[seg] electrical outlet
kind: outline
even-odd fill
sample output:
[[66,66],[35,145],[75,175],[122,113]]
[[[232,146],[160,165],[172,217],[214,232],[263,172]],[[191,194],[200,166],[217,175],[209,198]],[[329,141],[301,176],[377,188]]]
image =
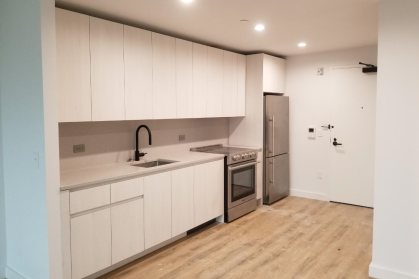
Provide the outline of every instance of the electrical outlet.
[[317,177],[318,179],[322,179],[322,172],[321,171],[317,171]]
[[185,141],[186,140],[186,136],[184,135],[179,135],[179,141]]
[[318,130],[318,134],[317,132],[318,137],[323,137],[323,129],[321,126]]
[[84,153],[85,151],[85,146],[84,144],[80,144],[78,145],[74,145],[73,148],[73,153]]

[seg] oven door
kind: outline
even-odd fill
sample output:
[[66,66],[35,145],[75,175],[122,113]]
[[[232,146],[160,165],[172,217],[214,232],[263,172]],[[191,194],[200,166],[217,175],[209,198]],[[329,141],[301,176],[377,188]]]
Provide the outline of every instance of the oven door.
[[228,185],[227,183],[228,191],[228,198],[227,205],[229,209],[236,206],[240,204],[256,198],[256,182],[257,166],[258,162],[256,160],[253,160],[234,165],[228,166]]

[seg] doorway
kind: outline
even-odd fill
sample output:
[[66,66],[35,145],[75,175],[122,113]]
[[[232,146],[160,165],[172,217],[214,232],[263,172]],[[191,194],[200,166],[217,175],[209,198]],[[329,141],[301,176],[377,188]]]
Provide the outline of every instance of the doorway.
[[376,107],[377,78],[376,74],[366,74],[362,72],[362,66],[347,66],[345,67],[335,67],[331,69],[331,95],[330,99],[331,111],[331,119],[333,127],[330,134],[330,170],[329,193],[329,200],[334,202],[344,203],[368,207],[373,207],[374,187],[375,141],[375,129]]

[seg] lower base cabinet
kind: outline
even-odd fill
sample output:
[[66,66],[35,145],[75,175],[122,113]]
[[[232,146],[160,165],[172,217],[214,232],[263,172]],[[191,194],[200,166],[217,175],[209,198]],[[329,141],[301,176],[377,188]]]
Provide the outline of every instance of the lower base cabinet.
[[208,221],[224,214],[224,163],[223,160],[194,166],[194,212],[195,226],[198,226]]
[[172,171],[172,238],[191,229],[194,227],[194,171],[193,167],[189,167],[181,169]]
[[139,253],[144,251],[144,213],[143,206],[144,202],[142,198],[137,200],[132,201],[115,206],[111,208],[112,238],[112,264],[115,264]]
[[171,238],[172,221],[171,210],[171,171],[166,172],[144,177],[144,210],[145,232],[145,249],[150,248]]
[[111,217],[110,208],[105,209],[79,216],[71,219],[71,249],[72,271],[72,279],[80,279],[99,271],[111,265],[112,264],[111,239]]
[[[79,191],[77,195],[68,193],[62,196],[63,216],[63,228],[67,228],[65,235],[69,235],[63,243],[71,261],[71,273],[69,267],[63,278],[81,279],[107,268],[168,240],[221,215],[224,213],[224,160],[218,160],[211,162],[164,172],[130,180],[114,183],[109,187],[98,186],[97,189],[110,193],[103,198],[101,205],[97,204],[95,199],[89,200],[93,188]],[[87,206],[81,211],[71,214],[71,204],[81,199]]]

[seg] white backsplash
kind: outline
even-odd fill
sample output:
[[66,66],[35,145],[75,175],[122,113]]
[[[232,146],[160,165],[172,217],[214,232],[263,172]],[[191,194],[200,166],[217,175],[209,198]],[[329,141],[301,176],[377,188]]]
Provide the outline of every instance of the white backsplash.
[[[148,153],[145,158],[158,157],[164,158],[164,154],[187,151],[192,147],[216,144],[228,144],[229,128],[228,118],[205,118],[203,119],[150,120],[142,121],[87,122],[73,123],[59,123],[59,130],[60,154],[60,167],[61,171],[83,168],[113,163],[125,162],[132,158],[135,150],[135,132],[138,126],[143,124],[148,126],[152,133],[152,146],[148,146],[148,135],[146,129],[141,129],[139,139],[139,145],[140,151]],[[82,153],[73,154],[73,145],[85,144],[86,151]],[[179,141],[179,135],[186,135],[186,141]]]

